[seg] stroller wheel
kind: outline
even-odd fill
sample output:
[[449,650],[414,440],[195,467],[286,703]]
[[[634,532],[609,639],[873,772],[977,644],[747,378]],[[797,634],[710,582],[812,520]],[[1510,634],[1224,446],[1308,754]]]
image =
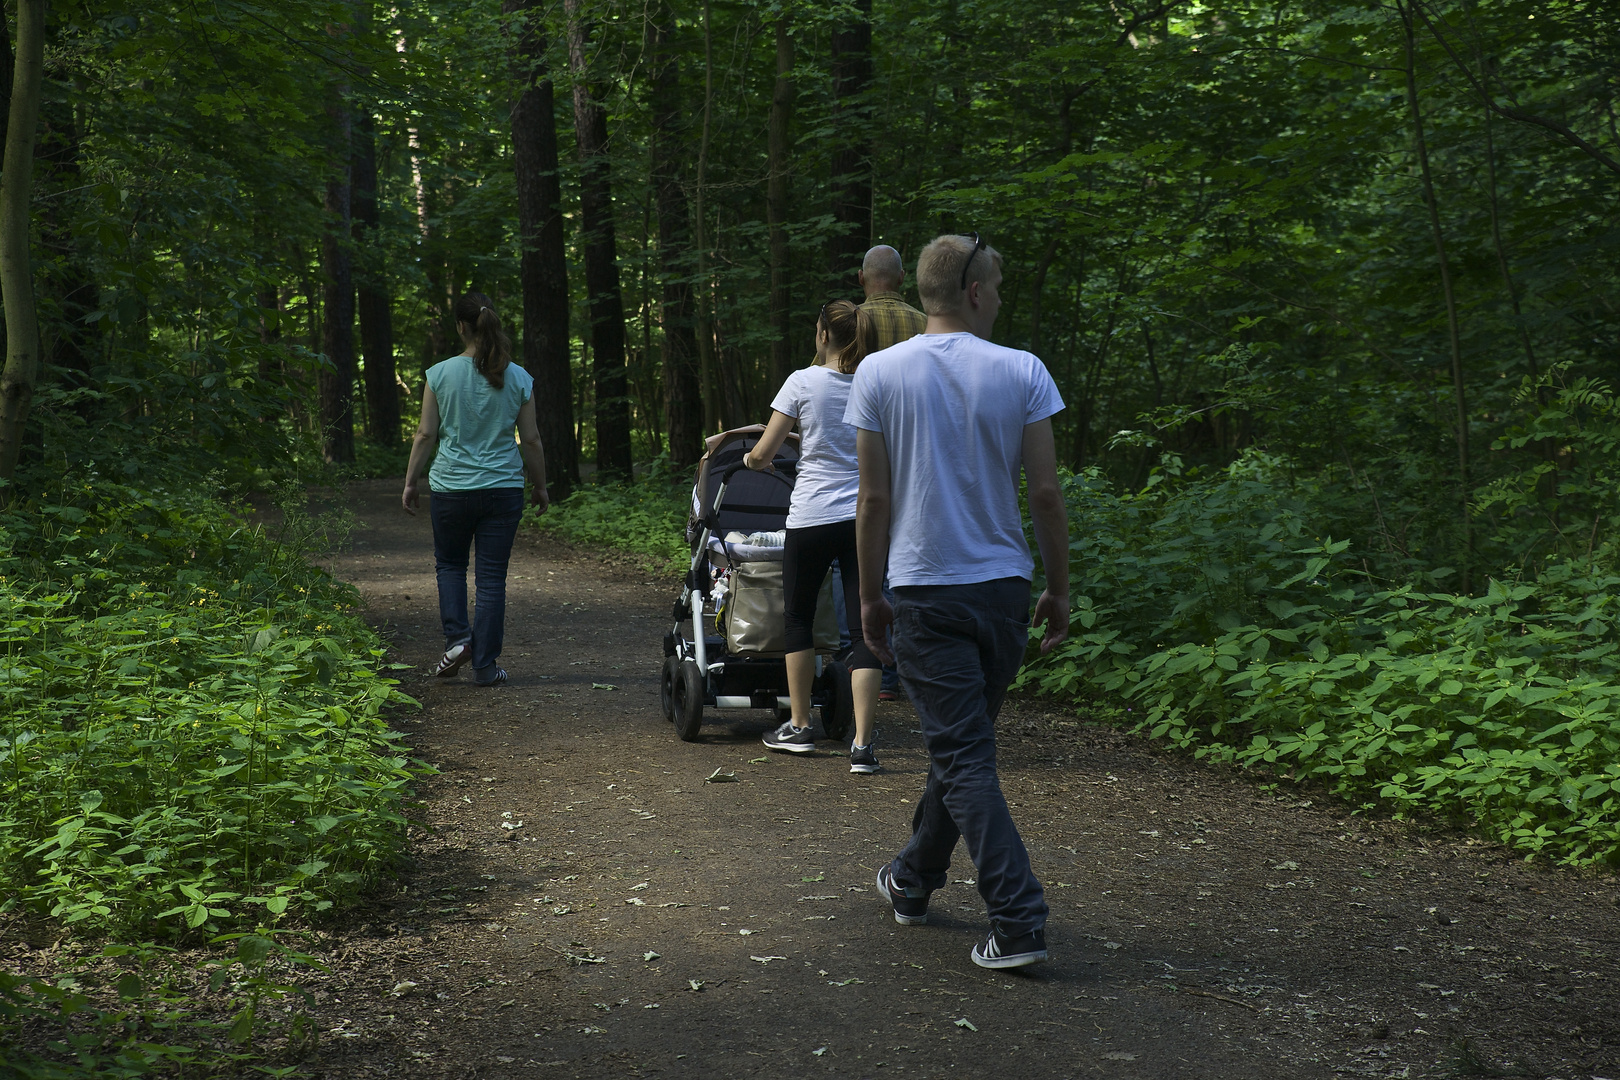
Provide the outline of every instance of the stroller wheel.
[[840,741],[848,736],[853,722],[853,698],[850,671],[839,661],[830,661],[824,669],[822,693],[823,701],[820,711],[823,730],[829,740]]
[[694,741],[697,737],[701,726],[704,697],[704,675],[695,660],[687,660],[680,663],[674,686],[673,703],[674,707],[672,719],[679,737],[684,741]]
[[676,684],[678,679],[680,660],[673,656],[667,656],[662,666],[660,682],[660,702],[665,721],[673,721],[675,716]]

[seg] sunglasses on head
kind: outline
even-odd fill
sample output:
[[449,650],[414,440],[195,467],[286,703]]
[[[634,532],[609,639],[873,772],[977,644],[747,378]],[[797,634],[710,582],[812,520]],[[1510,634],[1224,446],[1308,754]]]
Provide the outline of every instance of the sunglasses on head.
[[[974,247],[964,265],[962,269],[959,289],[966,290],[968,272],[978,252],[985,246],[978,232],[971,234],[974,242]],[[965,237],[969,234],[958,234]]]

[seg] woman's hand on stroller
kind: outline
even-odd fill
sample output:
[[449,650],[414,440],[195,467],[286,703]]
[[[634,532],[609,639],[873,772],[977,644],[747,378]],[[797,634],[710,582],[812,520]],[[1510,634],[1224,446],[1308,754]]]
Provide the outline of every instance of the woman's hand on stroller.
[[893,608],[885,597],[880,596],[875,599],[862,599],[861,604],[861,624],[863,637],[868,648],[883,665],[891,667],[895,665],[895,660],[888,638],[888,632],[894,621]]

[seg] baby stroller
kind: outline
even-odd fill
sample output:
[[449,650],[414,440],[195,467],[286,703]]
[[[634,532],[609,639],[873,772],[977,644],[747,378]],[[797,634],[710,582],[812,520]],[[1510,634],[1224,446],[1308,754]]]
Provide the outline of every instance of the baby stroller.
[[[778,721],[790,717],[784,648],[782,537],[797,469],[798,436],[790,433],[773,462],[773,472],[753,472],[742,461],[765,429],[756,425],[711,435],[697,469],[687,533],[692,553],[690,568],[672,612],[674,625],[663,637],[665,658],[660,683],[661,706],[683,741],[696,740],[706,710],[772,709]],[[814,633],[816,672],[811,695],[827,739],[844,739],[854,718],[849,671],[834,657],[840,642],[829,577],[818,602]]]

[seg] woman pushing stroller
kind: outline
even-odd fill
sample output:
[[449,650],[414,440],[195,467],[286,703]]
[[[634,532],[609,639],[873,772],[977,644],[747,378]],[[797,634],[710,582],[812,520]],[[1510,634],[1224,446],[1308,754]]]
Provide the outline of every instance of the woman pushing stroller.
[[855,520],[859,478],[856,454],[856,429],[843,421],[854,373],[876,339],[869,315],[852,302],[840,300],[824,305],[817,319],[815,364],[791,374],[772,403],[772,416],[757,444],[743,459],[749,469],[766,470],[796,420],[800,427],[800,456],[786,524],[783,569],[786,669],[792,717],[762,739],[768,748],[800,754],[814,749],[810,707],[815,658],[813,632],[818,594],[834,559],[838,561],[844,590],[847,628],[852,643],[846,664],[851,674],[855,734],[850,756],[852,773],[875,773],[880,769],[872,749],[873,726],[881,680],[881,666],[864,642],[861,630]]

